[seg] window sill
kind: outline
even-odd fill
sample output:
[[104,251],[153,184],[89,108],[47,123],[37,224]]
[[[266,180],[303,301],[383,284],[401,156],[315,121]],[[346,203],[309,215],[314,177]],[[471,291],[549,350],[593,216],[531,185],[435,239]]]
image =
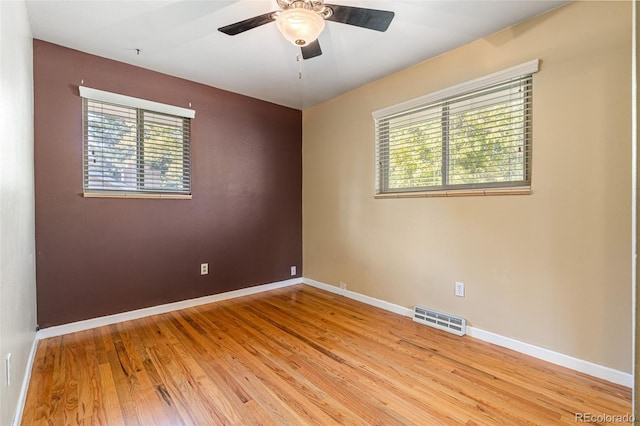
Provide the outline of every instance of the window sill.
[[178,199],[191,200],[193,195],[189,194],[167,194],[135,193],[113,193],[91,192],[86,192],[81,195],[85,198],[115,198],[138,199]]
[[521,195],[530,195],[532,192],[530,185],[526,187],[502,188],[488,189],[472,189],[450,190],[419,192],[394,193],[382,194],[377,194],[373,197],[377,199],[398,198],[420,198],[443,197],[481,196]]

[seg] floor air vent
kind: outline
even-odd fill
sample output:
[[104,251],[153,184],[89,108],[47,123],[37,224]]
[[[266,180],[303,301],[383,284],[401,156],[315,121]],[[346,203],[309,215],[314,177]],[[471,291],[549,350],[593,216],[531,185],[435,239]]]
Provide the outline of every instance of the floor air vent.
[[443,313],[433,310],[417,306],[415,306],[413,316],[414,321],[461,336],[465,335],[466,331],[466,319]]

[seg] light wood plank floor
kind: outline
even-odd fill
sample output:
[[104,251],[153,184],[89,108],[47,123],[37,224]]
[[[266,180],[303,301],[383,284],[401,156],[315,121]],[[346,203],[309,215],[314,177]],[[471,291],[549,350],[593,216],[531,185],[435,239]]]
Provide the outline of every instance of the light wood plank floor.
[[23,418],[22,425],[204,425],[227,424],[321,425],[350,424],[411,425],[575,424],[575,413],[623,415],[631,412],[631,390],[467,337],[462,338],[423,326],[403,317],[301,284],[278,290],[39,341]]

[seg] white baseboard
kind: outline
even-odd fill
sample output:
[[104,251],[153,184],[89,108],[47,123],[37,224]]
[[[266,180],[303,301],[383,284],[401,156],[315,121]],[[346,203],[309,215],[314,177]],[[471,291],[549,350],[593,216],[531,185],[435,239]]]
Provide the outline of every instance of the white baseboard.
[[467,326],[466,331],[469,336],[500,346],[561,366],[618,384],[628,387],[633,387],[633,375],[628,373],[617,370],[550,350],[513,339],[474,327]]
[[[563,354],[513,339],[474,327],[468,326],[466,332],[468,336],[503,347],[558,365],[627,387],[633,388],[633,375],[628,373]],[[405,307],[348,290],[344,290],[332,285],[303,277],[303,283],[311,286],[337,294],[402,315],[412,317],[413,310]]]
[[413,314],[413,310],[405,307],[358,293],[314,280],[306,278],[303,278],[303,283],[326,291],[345,296],[346,297],[352,299],[401,315],[411,317]]
[[32,368],[35,358],[36,351],[38,340],[36,336],[34,337],[28,357],[22,382],[15,414],[12,424],[14,426],[19,426],[21,422],[24,408],[31,375]]
[[46,328],[39,330],[36,334],[36,340],[43,339],[95,328],[103,326],[169,312],[187,308],[254,294],[289,286],[302,283],[301,277],[288,280],[245,288],[237,290],[181,301],[105,316]]

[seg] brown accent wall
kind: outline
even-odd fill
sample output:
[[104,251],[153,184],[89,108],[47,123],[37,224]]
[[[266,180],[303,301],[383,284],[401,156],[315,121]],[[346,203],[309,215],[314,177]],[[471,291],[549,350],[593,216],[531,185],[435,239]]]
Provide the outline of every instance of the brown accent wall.
[[[301,172],[301,111],[295,110],[37,40],[34,41],[36,234],[38,323],[42,328],[100,316],[289,279],[291,266],[296,264],[299,277],[302,273]],[[77,90],[83,79],[85,86],[184,107],[191,103],[197,114],[192,123],[192,200],[102,199],[82,197],[82,146],[81,99]],[[198,269],[203,262],[209,262],[210,274],[202,277]]]

